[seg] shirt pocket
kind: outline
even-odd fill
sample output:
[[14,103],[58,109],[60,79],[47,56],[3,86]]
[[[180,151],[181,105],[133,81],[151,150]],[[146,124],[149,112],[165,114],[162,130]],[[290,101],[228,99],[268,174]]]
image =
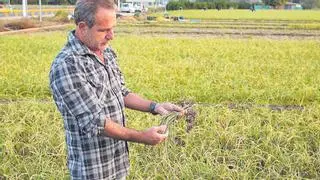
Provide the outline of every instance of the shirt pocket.
[[111,87],[110,86],[107,79],[108,77],[108,76],[103,66],[97,68],[97,67],[88,66],[87,68],[86,66],[86,76],[88,83],[88,85],[92,87],[92,93],[95,93],[99,100],[101,101],[105,99],[106,98],[110,98],[111,96],[110,88],[107,87]]

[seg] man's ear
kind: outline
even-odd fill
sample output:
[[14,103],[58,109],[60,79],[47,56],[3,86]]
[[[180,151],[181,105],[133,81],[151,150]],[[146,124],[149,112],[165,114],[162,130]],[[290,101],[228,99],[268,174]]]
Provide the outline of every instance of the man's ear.
[[79,27],[77,28],[81,31],[79,32],[83,32],[82,33],[86,31],[88,27],[86,23],[84,22],[79,22],[77,26]]

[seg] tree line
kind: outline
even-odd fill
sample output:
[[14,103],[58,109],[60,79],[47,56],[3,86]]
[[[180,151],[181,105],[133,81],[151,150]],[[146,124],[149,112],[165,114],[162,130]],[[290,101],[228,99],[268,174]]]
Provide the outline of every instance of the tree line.
[[[228,9],[232,8],[237,9],[253,9],[255,4],[256,5],[267,5],[276,8],[279,6],[284,5],[289,0],[262,0],[262,3],[251,3],[244,1],[236,2],[232,2],[228,0],[196,0],[195,2],[191,2],[187,0],[179,0],[177,1],[171,1],[166,5],[167,10],[191,9],[219,9],[217,10],[224,9]],[[320,0],[301,0],[301,3],[304,9],[307,9],[320,8]]]

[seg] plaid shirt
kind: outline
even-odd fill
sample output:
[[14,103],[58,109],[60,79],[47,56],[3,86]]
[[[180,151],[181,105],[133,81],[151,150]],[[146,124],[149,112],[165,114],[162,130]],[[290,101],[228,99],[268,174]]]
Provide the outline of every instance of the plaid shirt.
[[127,95],[129,91],[125,86],[123,77],[116,61],[116,56],[113,50],[109,47],[105,49],[104,53],[105,65],[98,60],[97,56],[75,37],[73,30],[68,37],[68,42],[53,62],[50,72],[50,85],[55,102],[64,119],[64,124],[68,154],[68,166],[70,173],[72,179],[117,179],[127,176],[129,167],[128,148],[127,142],[110,138],[104,135],[104,126],[106,118],[110,119],[125,127],[124,102],[123,97]]

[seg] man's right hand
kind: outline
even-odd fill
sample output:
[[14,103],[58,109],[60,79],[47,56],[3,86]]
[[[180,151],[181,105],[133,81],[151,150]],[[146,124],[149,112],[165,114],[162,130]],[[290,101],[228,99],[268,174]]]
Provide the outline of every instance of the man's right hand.
[[148,129],[144,131],[143,132],[143,143],[149,145],[156,145],[160,143],[166,139],[168,135],[169,134],[164,134],[165,131],[167,127],[166,125],[161,125],[163,126],[155,126]]
[[128,141],[136,142],[145,144],[150,145],[155,145],[160,143],[166,139],[168,135],[169,134],[164,134],[166,130],[167,126],[165,125],[159,126],[155,126],[143,131],[138,131],[134,129],[123,127],[119,124],[115,122],[110,119],[106,119],[105,126],[105,135],[112,138]]

